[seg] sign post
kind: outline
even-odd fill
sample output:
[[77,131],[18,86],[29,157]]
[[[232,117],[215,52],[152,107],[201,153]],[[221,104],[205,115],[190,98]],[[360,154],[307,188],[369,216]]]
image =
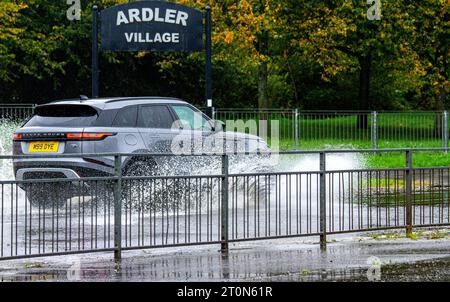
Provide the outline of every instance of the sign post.
[[98,8],[97,6],[93,6],[92,11],[92,67],[91,65],[92,71],[92,98],[96,98],[99,96],[98,89],[98,72],[99,74],[98,67]]
[[[98,15],[101,20],[101,37],[100,50],[105,51],[152,51],[173,52],[177,51],[190,52],[197,52],[205,50],[205,94],[208,116],[213,117],[212,106],[211,27],[211,8],[207,6],[204,13],[194,8],[171,2],[161,1],[139,1],[118,5],[104,9],[99,14],[97,6],[93,6],[92,13],[92,97],[98,97]],[[203,20],[205,24],[205,42],[203,45]]]
[[205,113],[211,118],[215,117],[214,116],[212,101],[212,56],[211,33],[211,9],[208,5],[205,10],[206,10],[205,15],[205,53],[206,57],[205,64],[205,92],[207,108]]

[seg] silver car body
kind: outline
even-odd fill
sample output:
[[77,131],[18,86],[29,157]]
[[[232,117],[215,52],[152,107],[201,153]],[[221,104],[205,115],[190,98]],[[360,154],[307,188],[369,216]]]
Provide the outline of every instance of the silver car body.
[[[178,99],[161,97],[135,97],[133,98],[107,98],[76,100],[64,100],[38,106],[35,115],[16,131],[13,146],[13,155],[35,155],[76,154],[76,157],[15,159],[13,163],[14,171],[17,180],[40,178],[75,178],[94,176],[106,176],[114,173],[114,158],[107,156],[85,157],[81,154],[120,153],[174,153],[174,148],[187,143],[191,152],[201,153],[212,151],[211,146],[194,144],[194,140],[210,141],[216,147],[224,141],[228,152],[240,143],[248,152],[268,150],[267,144],[260,138],[253,135],[241,133],[220,131],[213,127],[219,124],[210,119],[193,106],[186,102]],[[52,125],[52,112],[63,111],[62,116],[66,115],[71,116],[70,112],[84,109],[95,110],[95,117],[83,116],[75,124],[86,118],[90,121],[85,125],[81,124],[73,125],[63,126]],[[197,130],[187,129],[182,125],[183,121],[173,108],[181,109],[186,111],[193,110],[202,116],[208,123],[205,129]],[[164,108],[169,109],[172,127],[163,127],[159,128],[143,126],[150,117],[145,116],[143,112],[151,112],[151,106],[156,106],[169,117]],[[58,148],[56,152],[30,152],[30,144],[40,141],[58,141]],[[74,136],[81,133],[95,134],[108,133],[112,134],[100,139],[71,139],[68,135]],[[170,159],[166,156],[155,156],[151,159],[159,166],[170,164]],[[136,110],[136,122],[127,125],[125,115]],[[122,156],[122,171],[133,160],[134,156]],[[50,112],[50,116],[39,116],[39,112]],[[39,124],[39,119],[43,119],[43,125]],[[54,118],[57,124],[59,116]]]

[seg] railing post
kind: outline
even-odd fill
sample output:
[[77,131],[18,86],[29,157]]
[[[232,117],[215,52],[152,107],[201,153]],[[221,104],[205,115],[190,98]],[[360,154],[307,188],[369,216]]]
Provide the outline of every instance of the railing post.
[[297,107],[294,111],[294,134],[295,146],[298,147],[299,143],[299,137],[298,120],[298,110]]
[[121,260],[121,229],[122,223],[121,225],[122,197],[122,182],[121,159],[121,155],[115,155],[114,159],[114,171],[117,178],[114,183],[114,260],[117,262]]
[[320,206],[319,204],[320,210],[320,246],[321,250],[326,250],[326,152],[320,152]]
[[211,106],[209,107],[207,107],[203,109],[203,113],[209,117],[213,120],[215,120],[215,107]]
[[413,182],[412,175],[412,157],[411,150],[406,150],[406,170],[405,168],[406,176],[406,186],[405,207],[406,229],[406,235],[409,236],[412,234],[412,180]]
[[378,142],[377,131],[377,113],[378,112],[374,111],[372,113],[371,133],[371,141],[372,149],[377,149]]
[[229,216],[228,209],[228,190],[229,184],[228,186],[229,178],[228,180],[229,168],[229,158],[227,154],[222,154],[222,184],[221,201],[222,199],[221,206],[221,250],[222,254],[228,254],[229,249],[228,242],[228,229],[229,231],[228,223],[229,219],[228,214]]
[[443,113],[442,132],[443,142],[443,146],[444,148],[448,148],[449,146],[449,138],[448,119],[448,111],[444,111]]

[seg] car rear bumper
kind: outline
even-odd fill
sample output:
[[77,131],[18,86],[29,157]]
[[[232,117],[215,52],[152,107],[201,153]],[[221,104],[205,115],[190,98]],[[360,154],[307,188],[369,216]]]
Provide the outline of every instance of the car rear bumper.
[[37,178],[32,176],[30,177],[26,177],[29,175],[44,175],[55,176],[55,179],[56,178],[79,179],[80,177],[74,170],[65,168],[50,168],[46,167],[46,168],[18,168],[15,174],[16,180],[23,181],[21,180],[31,179],[35,179]]
[[44,159],[34,158],[28,159],[14,159],[13,164],[14,172],[16,180],[38,179],[47,178],[58,178],[79,179],[85,177],[89,177],[110,176],[114,174],[114,168],[105,164],[102,164],[89,162],[81,158],[63,158],[65,159],[57,158],[46,158]]

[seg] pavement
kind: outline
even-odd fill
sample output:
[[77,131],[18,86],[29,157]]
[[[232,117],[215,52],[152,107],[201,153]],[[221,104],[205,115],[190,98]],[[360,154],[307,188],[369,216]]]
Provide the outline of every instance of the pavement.
[[231,243],[228,256],[224,256],[220,253],[218,245],[209,245],[190,247],[163,248],[142,250],[124,251],[122,263],[116,264],[112,258],[112,253],[99,253],[15,260],[0,261],[0,281],[176,281],[298,281],[450,281],[450,229],[417,231],[413,239],[406,238],[401,231],[334,235],[328,237],[327,251],[321,251],[317,237],[308,237],[235,243]]

